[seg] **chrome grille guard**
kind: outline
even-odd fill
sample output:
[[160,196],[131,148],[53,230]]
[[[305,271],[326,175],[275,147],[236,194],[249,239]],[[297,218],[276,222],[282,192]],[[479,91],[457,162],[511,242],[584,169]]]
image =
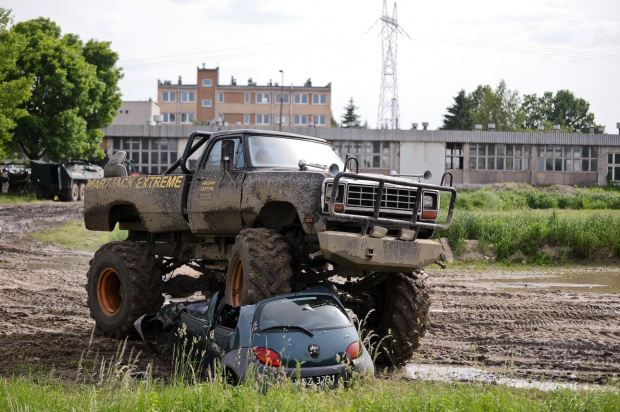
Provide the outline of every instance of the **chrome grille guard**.
[[[456,189],[452,187],[434,185],[417,182],[408,182],[389,177],[383,177],[371,176],[347,172],[341,172],[336,175],[333,181],[331,197],[329,201],[329,215],[343,221],[354,222],[358,222],[394,225],[405,225],[416,228],[426,228],[444,230],[450,227],[456,199]],[[443,224],[423,222],[419,221],[418,213],[412,213],[411,220],[391,219],[378,217],[381,210],[381,202],[384,192],[384,187],[386,183],[407,187],[411,187],[417,190],[414,210],[420,211],[422,192],[425,189],[447,192],[451,194],[450,204],[446,221],[447,222]],[[377,182],[379,184],[375,195],[373,216],[369,216],[335,212],[334,208],[339,184],[341,178],[349,178],[358,180]],[[452,174],[449,172],[445,172],[440,182],[444,183],[446,177],[450,176],[450,184],[452,181]]]

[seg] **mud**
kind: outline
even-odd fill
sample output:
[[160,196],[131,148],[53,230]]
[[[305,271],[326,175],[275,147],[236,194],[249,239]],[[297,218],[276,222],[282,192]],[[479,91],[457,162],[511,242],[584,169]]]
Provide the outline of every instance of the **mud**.
[[[614,267],[542,268],[527,270],[472,269],[449,267],[430,270],[432,287],[431,325],[410,367],[410,374],[425,378],[420,370],[440,371],[447,367],[481,371],[498,376],[526,380],[586,383],[601,383],[616,380],[620,365],[620,269]],[[0,376],[46,374],[69,380],[96,379],[102,359],[108,361],[115,356],[121,342],[103,336],[94,330],[86,305],[85,276],[92,253],[71,250],[32,240],[27,236],[28,232],[83,218],[81,203],[44,202],[35,204],[0,206]],[[129,340],[126,352],[140,353],[136,370],[146,370],[147,363],[153,363],[156,377],[167,379],[171,370],[169,358],[160,356],[153,349],[140,341]],[[476,380],[474,375],[458,373],[452,380]]]

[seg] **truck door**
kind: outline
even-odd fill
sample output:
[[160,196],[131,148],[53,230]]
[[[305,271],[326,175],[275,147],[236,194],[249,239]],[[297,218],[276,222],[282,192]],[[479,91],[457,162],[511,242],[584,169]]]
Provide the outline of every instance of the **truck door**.
[[212,235],[236,235],[242,228],[242,223],[240,209],[242,184],[245,174],[245,165],[242,140],[240,136],[228,137],[212,141],[198,164],[191,185],[188,197],[188,218],[192,233]]

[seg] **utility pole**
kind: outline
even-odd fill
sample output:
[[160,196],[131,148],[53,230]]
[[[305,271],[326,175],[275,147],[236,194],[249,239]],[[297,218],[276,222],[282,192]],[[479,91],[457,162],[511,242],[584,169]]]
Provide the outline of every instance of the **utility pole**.
[[279,70],[282,75],[280,103],[280,108],[279,127],[279,131],[283,130],[282,129],[283,117],[283,103],[284,79],[284,75],[283,70]]

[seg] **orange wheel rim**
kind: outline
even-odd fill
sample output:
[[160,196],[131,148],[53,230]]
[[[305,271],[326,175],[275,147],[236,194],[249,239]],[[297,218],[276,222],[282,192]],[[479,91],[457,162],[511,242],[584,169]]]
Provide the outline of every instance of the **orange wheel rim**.
[[234,306],[240,306],[241,298],[243,283],[243,263],[241,259],[237,259],[233,267],[231,279],[231,286],[229,298],[230,304]]
[[113,316],[118,313],[122,305],[121,282],[117,272],[112,268],[105,268],[100,274],[97,285],[97,296],[100,307],[106,316]]

